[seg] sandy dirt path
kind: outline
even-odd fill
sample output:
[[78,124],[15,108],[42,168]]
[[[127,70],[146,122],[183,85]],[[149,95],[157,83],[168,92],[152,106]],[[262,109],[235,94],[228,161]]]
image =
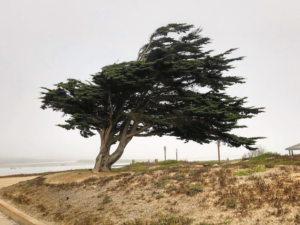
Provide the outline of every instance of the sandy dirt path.
[[3,225],[20,225],[18,223],[14,222],[14,221],[7,218],[7,216],[6,216],[0,212],[0,224]]
[[37,177],[38,176],[29,176],[27,177],[20,177],[4,178],[0,178],[0,189],[4,187],[6,187],[20,182],[33,179]]
[[[0,189],[4,187],[6,187],[20,182],[33,179],[37,177],[38,176],[30,176],[28,177],[22,177],[4,178],[0,178]],[[18,223],[17,223],[12,220],[11,220],[6,216],[0,212],[0,224],[3,225],[18,225]]]

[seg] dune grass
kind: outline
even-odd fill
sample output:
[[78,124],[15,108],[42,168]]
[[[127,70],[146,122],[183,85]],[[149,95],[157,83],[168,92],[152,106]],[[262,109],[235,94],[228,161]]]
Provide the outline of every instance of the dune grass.
[[123,171],[127,171],[142,172],[147,170],[147,166],[145,164],[147,163],[139,162],[135,162],[137,163],[133,163],[120,168],[113,168],[112,171],[120,172]]
[[267,169],[259,166],[257,167],[255,167],[251,169],[238,171],[233,174],[239,176],[244,176],[253,174],[254,173],[267,171],[265,170]]
[[275,166],[284,165],[292,165],[299,166],[300,164],[300,155],[289,156],[287,155],[281,155],[277,153],[268,152],[259,156],[254,157],[247,161],[242,161],[235,164],[231,164],[227,165],[227,167],[231,167],[240,166],[247,168],[251,168],[257,166],[264,166],[268,168],[271,168]]

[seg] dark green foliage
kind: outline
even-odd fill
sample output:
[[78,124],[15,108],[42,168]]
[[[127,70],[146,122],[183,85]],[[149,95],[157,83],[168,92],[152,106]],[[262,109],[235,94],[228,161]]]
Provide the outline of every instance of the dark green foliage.
[[[56,84],[54,89],[42,88],[47,91],[42,92],[42,109],[51,109],[62,112],[69,117],[60,127],[67,129],[79,129],[82,136],[87,137],[94,135],[96,131],[105,133],[109,132],[108,148],[113,144],[122,140],[126,136],[126,144],[135,136],[143,137],[156,135],[160,136],[165,135],[174,136],[187,142],[191,140],[200,144],[209,143],[216,140],[220,140],[230,146],[237,147],[242,145],[251,150],[255,149],[253,145],[259,137],[250,138],[242,137],[230,133],[231,129],[247,127],[238,124],[238,120],[252,117],[257,114],[261,113],[263,108],[243,107],[246,98],[240,98],[227,95],[224,91],[231,85],[244,82],[244,78],[233,76],[224,76],[223,73],[233,68],[230,64],[243,58],[227,58],[236,49],[231,49],[223,53],[214,55],[209,51],[204,51],[203,47],[210,42],[209,38],[201,36],[201,29],[193,29],[193,25],[181,24],[170,24],[156,30],[150,38],[149,42],[140,49],[137,60],[104,66],[101,71],[93,75],[90,81],[85,83],[71,78],[65,83]],[[178,34],[178,38],[173,37],[172,33]],[[204,86],[208,91],[203,91]]]

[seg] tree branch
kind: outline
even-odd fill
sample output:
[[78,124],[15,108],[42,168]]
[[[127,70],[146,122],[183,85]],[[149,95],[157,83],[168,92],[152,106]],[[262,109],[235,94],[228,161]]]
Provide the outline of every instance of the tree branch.
[[157,135],[162,135],[166,133],[162,131],[160,132],[155,132],[151,133],[151,132],[147,134],[140,134],[134,136],[138,137],[145,137]]
[[137,131],[133,133],[131,133],[125,136],[128,138],[129,138],[141,133],[142,132],[152,127],[154,125],[152,124],[149,125],[144,127]]
[[122,135],[120,134],[114,137],[110,140],[110,144],[112,144],[117,141],[121,139]]
[[144,61],[145,55],[148,50],[149,49],[153,39],[155,36],[155,34],[152,34],[150,38],[148,46],[144,49],[145,50],[140,53],[139,54],[137,60],[137,61],[141,60],[139,61]]

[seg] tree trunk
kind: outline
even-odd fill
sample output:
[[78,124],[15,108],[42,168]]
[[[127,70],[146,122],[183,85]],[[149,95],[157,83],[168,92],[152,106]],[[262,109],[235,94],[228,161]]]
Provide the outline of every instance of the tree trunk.
[[115,152],[110,155],[110,146],[111,148],[110,139],[106,137],[104,136],[106,135],[100,133],[101,140],[101,144],[100,151],[96,159],[95,165],[93,171],[93,172],[110,171],[111,171],[111,167],[122,155],[126,146],[132,138],[126,138],[126,136],[123,137],[119,142],[119,144]]
[[93,171],[94,172],[106,171],[110,171],[111,169],[112,168],[108,165],[109,159],[109,151],[105,150],[107,149],[101,148],[100,147],[100,152],[97,157],[96,160],[95,165]]

